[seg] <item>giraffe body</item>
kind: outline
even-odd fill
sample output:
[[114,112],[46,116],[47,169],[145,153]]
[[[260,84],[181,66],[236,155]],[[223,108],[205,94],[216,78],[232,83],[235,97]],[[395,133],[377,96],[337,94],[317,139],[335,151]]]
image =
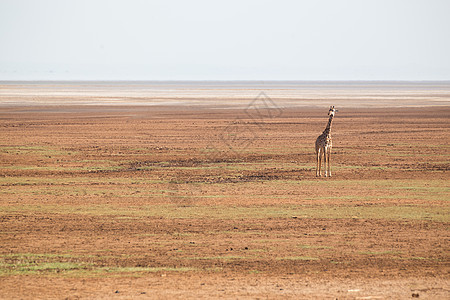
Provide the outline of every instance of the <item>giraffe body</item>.
[[322,164],[322,159],[325,171],[325,177],[331,177],[331,165],[330,161],[331,157],[332,142],[331,133],[331,129],[332,121],[337,110],[332,105],[328,113],[329,117],[328,123],[325,129],[321,135],[317,138],[315,143],[316,161],[316,176],[322,176],[321,168]]

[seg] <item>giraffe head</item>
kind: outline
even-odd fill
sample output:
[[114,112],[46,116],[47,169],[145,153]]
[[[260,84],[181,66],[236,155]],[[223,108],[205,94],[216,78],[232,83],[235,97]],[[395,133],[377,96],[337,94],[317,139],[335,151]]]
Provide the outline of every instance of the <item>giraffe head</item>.
[[329,115],[334,117],[335,113],[338,112],[337,108],[336,110],[334,106],[330,106],[330,108],[328,114]]

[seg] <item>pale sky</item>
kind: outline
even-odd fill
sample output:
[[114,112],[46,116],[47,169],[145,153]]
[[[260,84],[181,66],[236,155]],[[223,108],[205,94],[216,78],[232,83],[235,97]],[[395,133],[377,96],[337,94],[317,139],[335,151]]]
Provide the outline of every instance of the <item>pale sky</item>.
[[230,1],[198,0],[124,1],[102,0],[74,1],[60,0],[0,0],[0,80],[450,80],[450,0],[349,0],[273,1],[251,0]]

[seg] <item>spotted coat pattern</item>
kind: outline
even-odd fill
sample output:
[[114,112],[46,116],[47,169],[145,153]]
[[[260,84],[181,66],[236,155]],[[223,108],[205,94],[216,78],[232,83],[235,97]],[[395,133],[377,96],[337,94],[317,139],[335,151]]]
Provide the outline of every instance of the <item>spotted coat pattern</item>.
[[316,157],[316,176],[322,176],[321,168],[322,164],[322,159],[324,165],[325,173],[325,177],[331,176],[331,171],[330,162],[332,145],[331,128],[332,123],[334,116],[337,111],[332,105],[328,113],[329,119],[327,125],[325,129],[321,135],[316,139],[315,147]]

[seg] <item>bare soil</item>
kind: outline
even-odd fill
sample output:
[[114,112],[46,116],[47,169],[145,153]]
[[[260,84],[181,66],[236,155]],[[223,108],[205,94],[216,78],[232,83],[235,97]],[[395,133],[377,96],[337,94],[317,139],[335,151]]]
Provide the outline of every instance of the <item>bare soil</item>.
[[132,106],[15,106],[0,109],[0,299],[46,298],[219,298],[334,298],[345,299],[420,298],[449,299],[449,173],[450,166],[449,107],[342,109],[337,113],[332,129],[334,147],[332,156],[333,178],[315,177],[314,141],[326,126],[326,108],[219,109],[215,107]]

